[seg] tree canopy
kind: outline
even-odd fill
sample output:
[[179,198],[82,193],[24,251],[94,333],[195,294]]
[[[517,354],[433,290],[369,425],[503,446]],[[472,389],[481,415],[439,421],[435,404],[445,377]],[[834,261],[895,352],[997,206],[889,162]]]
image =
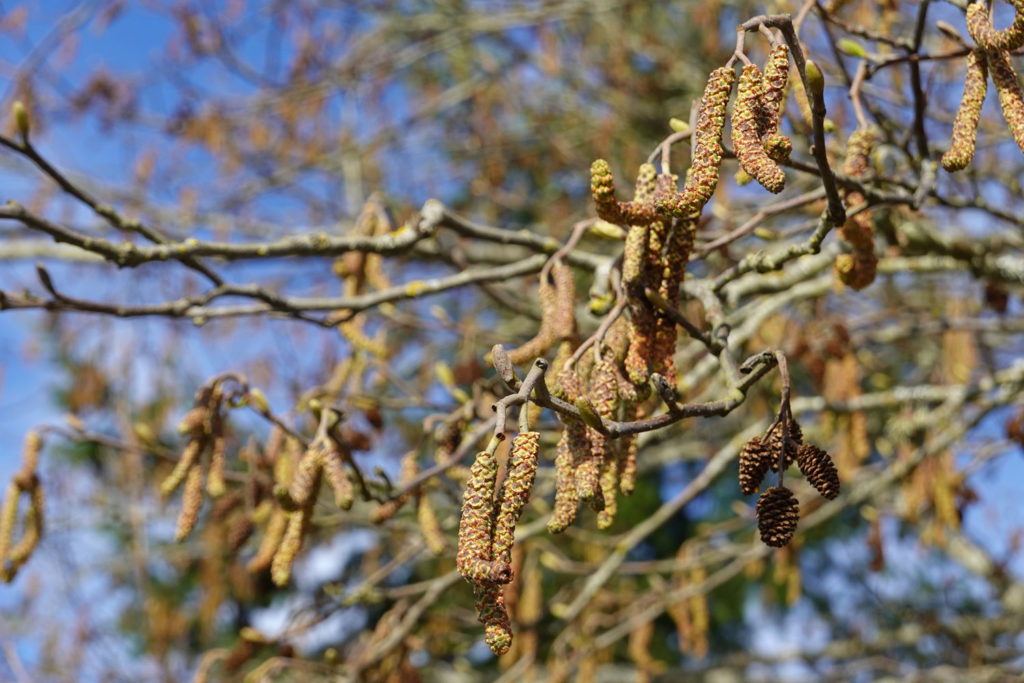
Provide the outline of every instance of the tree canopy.
[[1024,613],[1018,494],[1024,444],[1023,98],[1016,70],[1024,44],[1024,3],[941,1],[504,2],[87,0],[0,4],[0,59],[4,72],[0,296],[6,488],[0,513],[0,573],[6,583],[0,637],[6,676],[19,680],[682,680],[815,679],[1006,680],[1022,672]]

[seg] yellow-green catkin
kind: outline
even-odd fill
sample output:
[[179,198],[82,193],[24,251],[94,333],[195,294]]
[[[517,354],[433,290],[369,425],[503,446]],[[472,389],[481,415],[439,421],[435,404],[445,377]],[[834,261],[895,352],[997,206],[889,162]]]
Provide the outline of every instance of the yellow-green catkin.
[[779,130],[781,118],[782,106],[785,97],[790,65],[788,45],[781,43],[771,48],[765,67],[763,77],[763,93],[760,122],[762,144],[769,157],[777,162],[787,159],[792,150],[792,144],[788,137],[780,134]]
[[43,518],[44,500],[43,489],[36,478],[29,490],[30,505],[26,514],[25,525],[23,536],[10,550],[8,558],[12,564],[11,571],[12,576],[28,559],[37,546],[42,537],[43,529]]
[[494,454],[484,450],[478,454],[470,470],[470,475],[465,491],[459,530],[459,539],[456,561],[458,571],[468,581],[476,583],[491,581],[491,564],[492,526],[496,510],[494,498],[497,469],[497,463]]
[[731,67],[721,67],[711,72],[702,97],[696,127],[693,134],[693,162],[687,174],[684,190],[681,194],[667,193],[659,197],[659,208],[677,217],[689,217],[696,214],[709,201],[717,186],[723,153],[721,141],[725,122],[727,105],[735,82],[735,70]]
[[[637,458],[639,445],[636,434],[630,434],[620,438],[619,451],[619,488],[623,495],[630,496],[634,492],[637,474]],[[623,418],[627,422],[641,419],[646,416],[646,411],[642,405],[632,404],[625,406]]]
[[734,150],[742,168],[766,189],[773,193],[780,193],[785,187],[785,173],[768,155],[761,141],[760,130],[763,119],[762,106],[764,88],[761,71],[756,64],[748,64],[743,68],[739,81],[737,92],[737,99],[732,119],[732,135]]
[[323,450],[321,454],[321,462],[325,476],[334,493],[335,503],[339,508],[347,510],[352,507],[354,500],[354,495],[352,483],[345,470],[341,453],[334,446]]
[[1010,26],[1002,30],[996,30],[990,21],[987,3],[982,1],[967,6],[966,19],[969,35],[979,46],[988,51],[1004,52],[1017,49],[1024,45],[1024,0],[1010,0],[1015,8],[1015,15],[1014,20]]
[[983,51],[974,49],[966,58],[966,73],[964,91],[954,122],[950,148],[943,156],[941,162],[944,169],[949,172],[961,171],[971,163],[975,150],[977,129],[987,89],[987,60]]
[[[877,258],[874,252],[872,217],[870,210],[864,210],[849,217],[840,230],[841,237],[852,246],[851,253],[838,255],[835,264],[835,273],[839,280],[853,289],[860,290],[868,286],[874,281],[877,269]],[[846,156],[841,169],[844,174],[854,178],[862,178],[866,173],[874,140],[873,130],[869,127],[863,127],[853,132],[848,140]],[[846,190],[844,194],[847,206],[852,207],[861,204],[865,201],[865,196],[857,190]]]
[[609,528],[614,521],[617,511],[617,489],[620,475],[619,470],[619,459],[612,453],[607,453],[602,462],[600,471],[599,480],[604,505],[597,515],[597,528],[603,530]]
[[475,604],[479,622],[485,626],[485,641],[494,654],[500,656],[508,652],[511,646],[513,636],[509,616],[504,601],[502,587],[494,584],[474,584]]
[[254,573],[264,570],[269,566],[280,544],[288,522],[288,514],[279,508],[274,507],[269,519],[259,547],[255,556],[250,559],[246,566],[247,571]]
[[161,484],[161,495],[166,498],[172,494],[184,481],[188,473],[194,466],[198,466],[198,460],[201,454],[203,447],[203,443],[201,439],[194,439],[188,442],[180,458],[171,472],[164,480]]
[[598,159],[593,162],[591,169],[591,191],[593,196],[598,217],[610,223],[621,225],[646,224],[655,219],[657,215],[653,203],[645,202],[620,202],[615,199],[615,188],[613,176],[608,162],[602,159]]
[[423,491],[418,498],[417,507],[417,521],[426,544],[431,553],[436,556],[442,555],[447,547],[442,530],[438,521],[432,502],[427,494]]
[[1004,118],[1018,147],[1024,152],[1024,97],[1018,77],[1012,66],[1008,52],[999,53],[989,52],[987,58],[989,71],[998,95]]
[[573,524],[577,515],[579,499],[575,481],[576,460],[570,445],[570,432],[567,424],[562,432],[556,448],[555,467],[555,495],[552,516],[547,526],[550,533],[560,533]]
[[[587,426],[587,437],[590,443],[590,456],[578,464],[576,474],[577,491],[580,499],[588,502],[594,511],[600,511],[607,505],[601,484],[601,473],[606,459],[610,456],[608,438],[592,427]],[[597,415],[602,418],[610,418],[615,414],[618,393],[615,364],[613,360],[607,356],[603,356],[595,365],[590,381],[589,398]]]
[[[494,569],[492,575],[505,574],[505,567],[510,565],[516,525],[529,499],[538,468],[539,432],[519,432],[513,440],[507,473],[502,489],[502,497],[494,526],[491,554]],[[511,580],[510,572],[507,580]]]
[[[541,322],[537,333],[533,338],[516,348],[507,351],[509,359],[512,363],[517,365],[528,362],[532,363],[538,356],[542,355],[558,341],[557,328],[559,321],[559,317],[565,315],[564,308],[560,301],[560,295],[553,282],[549,282],[546,277],[542,277],[538,287],[538,294],[541,310]],[[564,327],[566,323],[563,319],[561,323]]]
[[202,469],[198,466],[193,466],[188,470],[183,491],[182,504],[176,527],[176,541],[180,542],[186,538],[196,524],[202,503]]

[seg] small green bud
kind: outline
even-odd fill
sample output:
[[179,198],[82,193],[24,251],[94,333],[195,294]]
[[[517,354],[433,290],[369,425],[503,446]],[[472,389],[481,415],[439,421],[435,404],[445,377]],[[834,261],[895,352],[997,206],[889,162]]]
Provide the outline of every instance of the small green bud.
[[861,44],[856,41],[849,38],[843,38],[838,42],[837,46],[840,51],[854,57],[867,58],[868,54]]
[[688,122],[675,117],[671,117],[669,123],[670,127],[674,132],[679,133],[687,132],[690,128]]
[[822,73],[815,63],[811,60],[807,60],[805,69],[808,87],[813,95],[819,96],[823,96],[824,86],[824,78]]
[[30,129],[30,119],[28,111],[24,104],[20,100],[14,102],[12,106],[12,111],[16,124],[18,130],[23,140],[27,142]]

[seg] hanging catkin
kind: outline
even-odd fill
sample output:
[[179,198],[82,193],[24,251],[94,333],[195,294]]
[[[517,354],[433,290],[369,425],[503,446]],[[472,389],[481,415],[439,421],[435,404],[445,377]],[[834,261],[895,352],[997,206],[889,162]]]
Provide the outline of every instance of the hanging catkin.
[[943,156],[941,162],[944,169],[949,172],[962,171],[971,161],[975,151],[977,129],[987,89],[987,61],[984,51],[974,50],[966,57],[966,73],[964,91],[954,122],[950,148]]
[[986,50],[991,51],[1003,52],[1017,49],[1024,45],[1024,0],[1010,0],[1016,10],[1014,20],[1010,26],[1002,30],[995,30],[989,18],[989,10],[986,2],[980,1],[967,6],[966,21],[969,34],[978,45]]
[[1008,52],[989,52],[987,56],[989,71],[998,95],[1004,118],[1018,147],[1024,152],[1024,97],[1018,77],[1012,66]]
[[785,173],[768,155],[761,141],[760,130],[763,119],[763,81],[759,67],[755,64],[747,64],[742,70],[737,91],[737,99],[732,119],[732,135],[734,150],[742,168],[766,189],[773,193],[780,193],[785,187]]

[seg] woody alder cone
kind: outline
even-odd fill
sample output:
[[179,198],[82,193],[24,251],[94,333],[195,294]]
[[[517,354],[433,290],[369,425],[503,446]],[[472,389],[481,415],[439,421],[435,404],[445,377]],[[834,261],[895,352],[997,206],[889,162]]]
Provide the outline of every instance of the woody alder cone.
[[837,470],[827,452],[812,444],[805,443],[799,447],[796,458],[798,466],[809,482],[822,496],[828,499],[833,499],[839,494],[840,484]]
[[790,490],[784,487],[769,487],[760,497],[756,506],[756,513],[761,539],[766,545],[778,548],[787,545],[792,539],[795,533],[799,517],[799,510],[798,501]]
[[740,452],[739,469],[739,482],[742,493],[746,495],[750,495],[758,490],[765,475],[773,463],[773,454],[769,446],[759,437],[755,436],[746,443]]

